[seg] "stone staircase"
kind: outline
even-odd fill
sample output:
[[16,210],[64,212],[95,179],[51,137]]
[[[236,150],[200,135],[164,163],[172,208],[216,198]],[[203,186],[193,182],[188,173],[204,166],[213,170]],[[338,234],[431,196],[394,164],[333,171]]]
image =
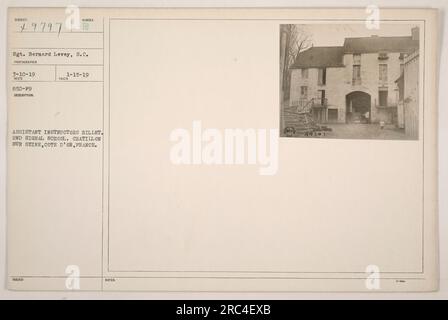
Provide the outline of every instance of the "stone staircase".
[[[287,132],[283,132],[288,136],[310,136],[314,135],[314,132],[320,130],[320,126],[315,122],[312,112],[312,107],[315,99],[310,99],[309,101],[303,104],[303,106],[285,106],[283,110],[284,127]],[[293,130],[290,128],[294,128]]]

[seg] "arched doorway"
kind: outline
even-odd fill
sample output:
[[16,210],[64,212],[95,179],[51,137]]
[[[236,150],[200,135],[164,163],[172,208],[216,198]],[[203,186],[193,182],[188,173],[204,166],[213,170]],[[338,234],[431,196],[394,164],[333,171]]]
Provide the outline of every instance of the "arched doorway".
[[360,91],[355,91],[346,95],[346,123],[371,123],[371,97],[368,93]]

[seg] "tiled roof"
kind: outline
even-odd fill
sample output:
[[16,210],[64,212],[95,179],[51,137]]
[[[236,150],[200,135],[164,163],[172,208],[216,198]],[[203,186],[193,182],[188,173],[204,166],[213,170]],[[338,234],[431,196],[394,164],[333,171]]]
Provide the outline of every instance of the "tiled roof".
[[346,38],[342,47],[312,47],[300,53],[291,67],[292,69],[297,68],[339,67],[343,67],[343,54],[350,54],[373,53],[386,52],[409,53],[419,49],[419,40],[412,40],[412,37],[385,37],[371,36],[373,37],[353,38]]
[[312,47],[304,51],[299,54],[296,60],[290,68],[301,68],[324,67],[343,67],[343,47]]
[[409,53],[418,49],[419,45],[419,40],[412,40],[412,37],[408,36],[398,37],[386,37],[370,36],[372,37],[354,38],[346,38],[344,42],[344,52],[353,54],[354,53],[369,53],[386,52]]

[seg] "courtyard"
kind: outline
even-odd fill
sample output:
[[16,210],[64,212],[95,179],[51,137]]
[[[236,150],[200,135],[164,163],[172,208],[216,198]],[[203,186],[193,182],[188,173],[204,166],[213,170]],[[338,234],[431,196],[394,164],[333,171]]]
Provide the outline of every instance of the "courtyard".
[[396,125],[386,125],[382,130],[379,124],[369,124],[351,123],[349,124],[326,124],[327,127],[332,129],[332,131],[327,131],[325,134],[325,138],[350,139],[373,139],[396,140],[413,140],[405,134],[404,129],[399,129],[394,126]]

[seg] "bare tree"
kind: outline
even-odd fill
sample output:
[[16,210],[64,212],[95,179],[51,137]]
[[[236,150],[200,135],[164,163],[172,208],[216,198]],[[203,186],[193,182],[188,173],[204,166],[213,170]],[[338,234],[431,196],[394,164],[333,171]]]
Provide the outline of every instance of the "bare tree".
[[300,25],[295,25],[290,24],[286,25],[281,25],[280,31],[281,46],[285,46],[281,50],[282,57],[281,58],[283,68],[282,72],[282,76],[281,83],[282,81],[283,100],[289,99],[290,85],[291,72],[290,68],[297,58],[299,54],[312,46],[312,42],[311,35],[303,29]]

